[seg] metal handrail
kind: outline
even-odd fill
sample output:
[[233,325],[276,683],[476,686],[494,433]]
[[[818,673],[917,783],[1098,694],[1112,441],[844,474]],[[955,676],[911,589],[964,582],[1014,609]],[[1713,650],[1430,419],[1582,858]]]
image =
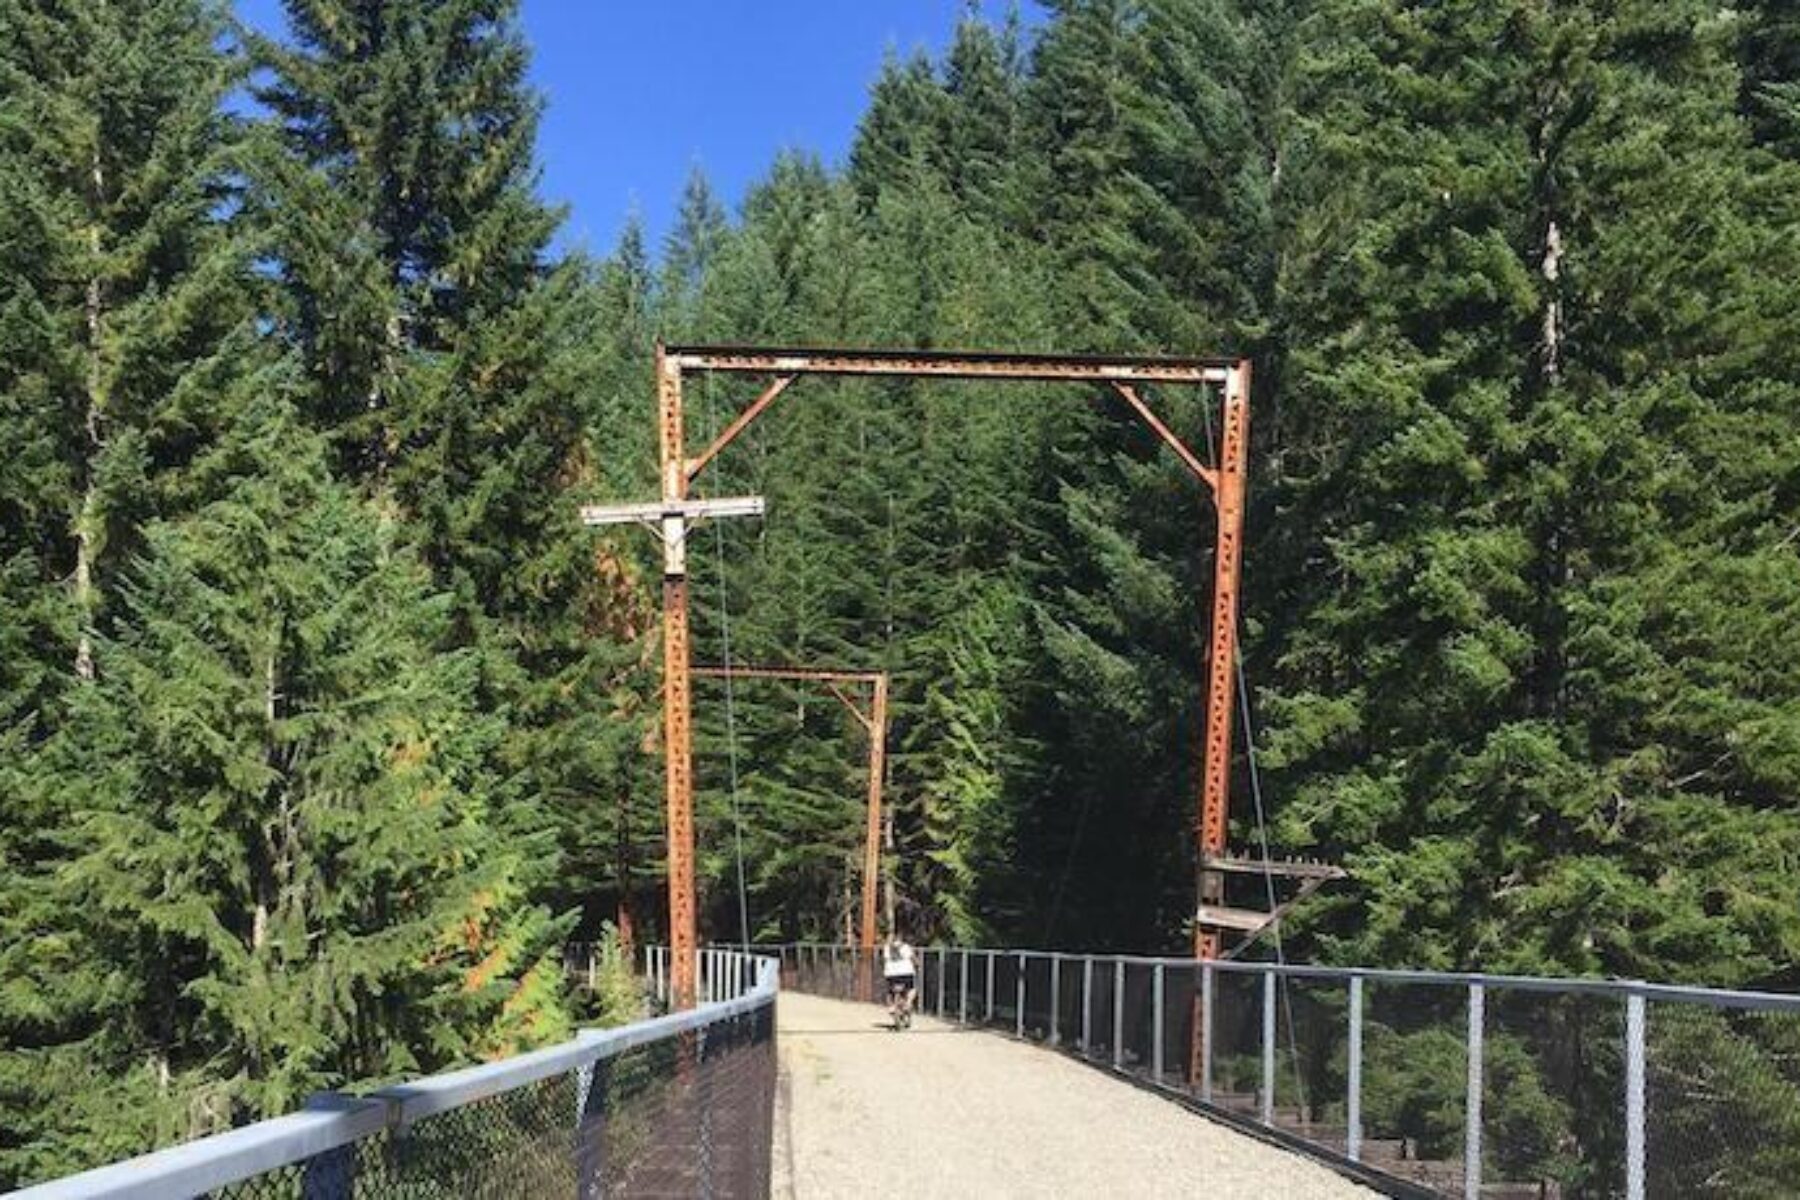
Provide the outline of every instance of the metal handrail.
[[[1800,1015],[1800,995],[1626,980],[1293,964],[944,945],[920,948],[919,994],[922,1010],[966,1024],[997,1024],[1014,1036],[1068,1049],[1065,1000],[1077,1000],[1081,1033],[1073,1053],[1240,1126],[1363,1178],[1412,1193],[1450,1187],[1449,1180],[1408,1179],[1365,1154],[1364,1028],[1378,1025],[1364,1006],[1368,987],[1423,986],[1443,996],[1442,1022],[1452,1022],[1463,1047],[1461,1157],[1442,1156],[1438,1165],[1461,1174],[1461,1195],[1477,1200],[1489,1167],[1483,1102],[1494,1082],[1488,1078],[1489,1026],[1496,1003],[1509,993],[1585,997],[1622,1018],[1615,1033],[1600,1035],[1621,1051],[1616,1079],[1622,1136],[1617,1146],[1601,1138],[1586,1149],[1603,1153],[1627,1200],[1643,1200],[1650,1190],[1653,1160],[1666,1177],[1684,1150],[1651,1122],[1651,1029],[1683,1007],[1765,1015]],[[1284,1127],[1277,1107],[1278,989],[1286,981],[1301,981],[1341,991],[1348,1004],[1330,1020],[1343,1034],[1341,1142]],[[1250,1032],[1261,1034],[1253,1050],[1240,1040],[1229,1099],[1215,1091],[1215,985],[1227,976],[1260,978],[1260,1019],[1249,1017]],[[795,966],[801,988],[809,987],[807,970],[827,969],[826,984],[842,980],[844,963],[859,977],[863,952],[827,942],[758,947]],[[1165,1059],[1170,978],[1191,979],[1194,1005],[1188,1035],[1192,1060],[1169,1075]],[[1137,1045],[1127,1063],[1124,1017],[1127,970],[1140,974],[1139,1004],[1148,1006],[1149,1043]],[[1111,966],[1111,1037],[1101,1053],[1094,1045],[1094,995],[1109,985],[1095,968]],[[1001,962],[1013,971],[1011,1015],[996,1014],[995,982]],[[986,999],[985,1019],[971,1002],[972,965],[985,960],[979,991]],[[1494,1031],[1516,1039],[1519,1030],[1496,1024]],[[956,996],[949,1004],[945,986],[955,974]],[[1247,1091],[1245,1069],[1256,1073]],[[1296,1041],[1290,1010],[1288,1038]]]
[[[1142,955],[1100,952],[1085,953],[1018,948],[947,945],[923,948],[928,950],[1019,958],[1079,961],[1083,958],[1198,970],[1203,966],[1215,972],[1252,975],[1273,975],[1290,978],[1423,984],[1466,988],[1474,984],[1493,989],[1595,995],[1618,998],[1636,995],[1649,999],[1679,1001],[1721,1008],[1800,1012],[1800,994],[1722,988],[1610,978],[1536,976],[1473,972],[1449,972],[1402,968],[1340,967],[1315,964],[1275,963],[1238,960],[1202,960],[1190,957]],[[768,952],[789,948],[855,953],[857,949],[836,943],[793,942],[750,946],[748,950]]]
[[468,1067],[354,1096],[330,1093],[314,1098],[303,1111],[202,1138],[16,1192],[20,1200],[97,1200],[104,1197],[130,1197],[134,1200],[182,1200],[275,1170],[390,1130],[622,1054],[633,1049],[717,1024],[773,1004],[779,984],[777,960],[753,953],[742,956],[755,982],[742,995],[706,1002],[688,1010],[608,1029],[580,1031],[571,1041],[494,1062]]

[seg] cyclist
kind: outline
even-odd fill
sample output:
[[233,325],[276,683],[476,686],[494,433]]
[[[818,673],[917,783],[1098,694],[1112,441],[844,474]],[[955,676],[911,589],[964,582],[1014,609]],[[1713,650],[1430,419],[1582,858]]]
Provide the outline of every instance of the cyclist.
[[893,1017],[893,1027],[897,1030],[909,1026],[916,985],[915,953],[913,947],[901,938],[890,938],[885,948],[883,970],[890,1010]]

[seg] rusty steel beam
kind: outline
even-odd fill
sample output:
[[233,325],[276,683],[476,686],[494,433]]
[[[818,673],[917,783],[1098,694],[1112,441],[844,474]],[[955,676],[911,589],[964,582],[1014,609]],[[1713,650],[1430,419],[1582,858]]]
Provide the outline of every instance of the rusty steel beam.
[[1172,450],[1191,473],[1216,492],[1218,487],[1218,472],[1204,465],[1188,446],[1165,425],[1131,385],[1117,380],[1108,380],[1110,384],[1150,429]]
[[736,418],[697,456],[687,462],[684,466],[689,483],[758,416],[768,408],[795,379],[795,375],[782,375],[771,382],[752,404]]
[[[707,664],[692,667],[693,676],[705,678],[740,678],[823,683],[869,734],[868,780],[866,830],[862,869],[860,947],[871,953],[878,943],[878,901],[889,678],[885,672],[790,667]],[[837,686],[841,684],[870,684],[873,690],[867,715]]]
[[[697,938],[695,884],[688,588],[678,546],[667,546],[663,586],[665,791],[672,1000],[677,1011],[693,1007],[697,997]],[[688,498],[684,448],[681,369],[658,348],[654,361],[659,413],[659,447],[663,504],[677,506]],[[672,531],[674,541],[685,540],[684,522],[677,518]]]
[[868,956],[868,970],[873,972],[873,955],[878,939],[877,925],[878,881],[880,870],[880,844],[883,816],[883,789],[887,725],[888,677],[882,673],[875,678],[868,727],[869,737],[868,794],[862,888],[861,947]]
[[853,376],[889,376],[1021,380],[1052,382],[1151,382],[1197,384],[1224,383],[1233,363],[1228,359],[1145,356],[1021,354],[982,352],[878,349],[791,348],[694,345],[667,347],[666,352],[681,370],[780,375],[815,374]]
[[[1198,861],[1203,864],[1224,854],[1227,833],[1229,770],[1232,736],[1240,570],[1247,462],[1250,365],[1246,360],[1233,367],[1224,389],[1216,503],[1214,585],[1206,697],[1202,796],[1197,824]],[[1200,904],[1217,906],[1222,899],[1223,881],[1219,872],[1202,868],[1199,882]],[[1196,921],[1196,956],[1202,959],[1216,958],[1220,950],[1219,932]]]

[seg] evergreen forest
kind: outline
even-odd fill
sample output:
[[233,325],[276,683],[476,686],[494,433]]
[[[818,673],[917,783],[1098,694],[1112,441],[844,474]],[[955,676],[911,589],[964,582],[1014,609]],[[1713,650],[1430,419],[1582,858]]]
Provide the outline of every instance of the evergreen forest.
[[[287,0],[285,33],[250,32],[221,0],[0,0],[0,1188],[290,1111],[319,1090],[368,1086],[558,1041],[592,1014],[564,977],[564,945],[663,928],[659,547],[639,530],[583,528],[578,506],[655,494],[653,349],[660,342],[1247,356],[1255,365],[1243,599],[1243,714],[1232,764],[1232,845],[1330,860],[1350,872],[1284,922],[1284,954],[1324,962],[1792,988],[1800,979],[1800,10],[1785,0],[1051,0],[1012,20],[962,19],[939,57],[892,57],[871,88],[846,162],[788,151],[732,206],[695,170],[663,245],[632,224],[607,254],[561,248],[562,211],[539,194],[538,95],[515,0]],[[891,914],[912,941],[1184,954],[1191,930],[1214,523],[1210,498],[1116,398],[1080,386],[805,378],[707,470],[706,491],[767,497],[766,519],[703,524],[690,543],[696,658],[888,671]],[[696,682],[701,938],[844,941],[856,913],[865,790],[863,729],[816,686]],[[723,428],[760,384],[721,375],[689,386],[690,445]],[[1190,445],[1209,445],[1214,407],[1203,391],[1163,388],[1150,399]]]

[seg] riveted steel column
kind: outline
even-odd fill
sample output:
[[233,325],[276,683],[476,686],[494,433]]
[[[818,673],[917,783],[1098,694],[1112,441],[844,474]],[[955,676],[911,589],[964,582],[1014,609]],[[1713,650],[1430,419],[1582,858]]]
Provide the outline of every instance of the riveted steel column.
[[1626,1127],[1626,1200],[1644,1200],[1645,1190],[1646,1156],[1645,1119],[1646,1115],[1645,1098],[1646,1000],[1641,994],[1630,994],[1626,1002],[1626,1086],[1625,1105]]
[[[1222,396],[1219,459],[1213,490],[1216,510],[1214,577],[1209,646],[1204,735],[1203,783],[1197,833],[1200,862],[1224,852],[1229,814],[1228,798],[1238,623],[1240,568],[1245,503],[1251,364],[1241,359],[1228,372]],[[1218,930],[1195,925],[1195,957],[1204,960],[1217,958],[1221,948]],[[1203,868],[1197,882],[1201,903],[1218,904],[1223,894],[1223,875]]]
[[1467,1076],[1465,1119],[1464,1195],[1468,1200],[1478,1200],[1482,1175],[1482,1111],[1485,995],[1483,984],[1470,984],[1468,1001]]
[[1276,1022],[1276,977],[1273,972],[1265,972],[1263,976],[1262,1033],[1262,1093],[1260,1106],[1262,1122],[1267,1125],[1274,1124],[1274,1113]]
[[1347,1157],[1353,1161],[1360,1161],[1362,1134],[1361,1108],[1363,1031],[1363,979],[1355,975],[1349,982],[1348,1049],[1346,1110],[1347,1114]]
[[[664,520],[663,633],[665,792],[672,998],[674,1009],[691,1009],[695,1001],[697,936],[695,888],[688,581],[685,564],[686,519],[678,517]],[[657,344],[655,357],[662,498],[666,505],[687,499],[687,485],[681,367]]]
[[1163,1082],[1164,1060],[1163,1034],[1164,1016],[1164,965],[1159,961],[1154,965],[1153,982],[1153,1007],[1151,1037],[1152,1043],[1152,1080],[1159,1085]]
[[869,744],[866,826],[862,880],[860,946],[872,958],[877,945],[878,886],[880,874],[880,842],[883,825],[883,779],[885,771],[888,678],[885,673],[874,676],[868,729]]
[[1050,987],[1051,993],[1049,1009],[1049,1028],[1048,1041],[1051,1046],[1060,1045],[1060,980],[1062,956],[1058,953],[1052,953],[1050,957]]

